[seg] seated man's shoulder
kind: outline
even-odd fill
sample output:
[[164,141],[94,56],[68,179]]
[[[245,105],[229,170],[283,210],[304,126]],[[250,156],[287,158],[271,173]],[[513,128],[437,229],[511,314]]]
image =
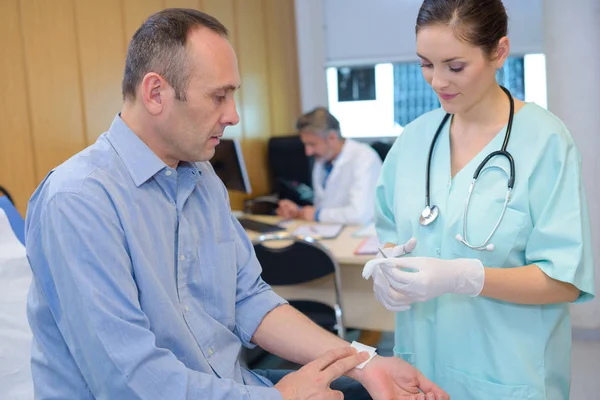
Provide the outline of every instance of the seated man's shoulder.
[[100,138],[97,142],[76,154],[49,172],[34,194],[31,201],[40,201],[47,203],[58,194],[93,195],[99,195],[105,191],[106,184],[117,179],[119,175],[118,157],[114,150],[107,141]]

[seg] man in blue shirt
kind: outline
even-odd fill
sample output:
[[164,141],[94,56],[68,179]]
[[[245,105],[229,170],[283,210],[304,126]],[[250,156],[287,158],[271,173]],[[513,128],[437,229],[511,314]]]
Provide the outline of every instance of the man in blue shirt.
[[[236,219],[231,216],[226,190],[208,163],[226,127],[238,123],[233,94],[240,84],[236,56],[226,38],[227,30],[214,18],[194,10],[168,9],[151,16],[135,34],[129,46],[123,83],[124,107],[107,132],[100,136],[97,142],[55,169],[36,190],[29,204],[26,225],[27,254],[34,276],[28,299],[28,316],[33,333],[32,372],[37,399],[277,399],[340,398],[329,388],[331,381],[344,374],[359,381],[375,398],[440,390],[412,367],[399,359],[376,357],[361,370],[353,368],[367,359],[364,353],[357,353],[345,342],[312,323],[273,292],[260,278],[261,270],[247,236]],[[306,366],[273,384],[268,379],[241,367],[238,357],[242,346],[257,346]]]

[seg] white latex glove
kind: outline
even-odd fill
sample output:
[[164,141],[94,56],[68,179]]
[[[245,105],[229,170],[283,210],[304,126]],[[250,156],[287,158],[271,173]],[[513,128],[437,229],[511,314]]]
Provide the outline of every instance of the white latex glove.
[[365,279],[369,279],[374,273],[376,269],[376,267],[382,264],[376,260],[395,258],[403,256],[412,252],[416,246],[416,239],[413,237],[403,245],[399,245],[392,247],[384,248],[380,249],[383,251],[384,255],[378,253],[376,258],[367,262],[363,269],[362,275]]
[[373,278],[373,286],[376,299],[387,309],[394,312],[406,311],[410,308],[411,300],[402,294],[393,289],[381,271],[381,263],[380,261],[402,256],[411,252],[416,247],[416,239],[412,237],[409,241],[402,245],[382,249],[385,256],[378,254],[377,258],[366,263],[362,274],[365,279]]
[[420,257],[406,257],[381,260],[378,260],[383,275],[393,290],[405,296],[411,302],[422,302],[448,293],[463,294],[471,296],[478,296],[483,288],[485,275],[485,271],[480,259],[466,259],[444,260],[436,258]]

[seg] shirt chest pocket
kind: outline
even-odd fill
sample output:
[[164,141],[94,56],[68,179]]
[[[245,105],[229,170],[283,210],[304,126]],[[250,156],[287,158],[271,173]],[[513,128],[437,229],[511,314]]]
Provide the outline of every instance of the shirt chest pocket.
[[235,247],[235,241],[229,241],[210,246],[200,247],[198,251],[201,281],[197,282],[197,288],[202,294],[203,304],[206,311],[211,316],[225,325],[232,328],[235,322],[235,306],[237,274]]
[[[504,199],[482,194],[473,194],[468,210],[466,233],[463,229],[464,223],[464,204],[461,208],[461,212],[455,217],[452,231],[454,235],[459,234],[473,246],[478,246],[485,242],[489,235],[494,232],[487,244],[493,246],[493,250],[478,250],[472,249],[457,239],[452,237],[451,252],[456,258],[478,258],[485,266],[494,267],[503,267],[516,242],[525,221],[525,213],[510,207],[510,202],[503,215]],[[493,229],[501,219],[496,230]]]

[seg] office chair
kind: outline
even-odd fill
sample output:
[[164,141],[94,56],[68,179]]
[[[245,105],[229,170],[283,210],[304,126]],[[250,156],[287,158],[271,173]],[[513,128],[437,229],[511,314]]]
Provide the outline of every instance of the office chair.
[[279,199],[277,195],[269,195],[267,196],[261,196],[250,199],[244,200],[244,213],[248,214],[263,215],[276,215],[276,210],[278,207],[278,201]]
[[4,187],[0,186],[0,207],[6,214],[8,218],[10,224],[16,236],[23,245],[25,245],[24,220],[18,211],[15,207],[13,203],[12,198],[9,193]]
[[383,162],[385,159],[392,146],[391,144],[380,141],[377,141],[373,143],[372,142],[371,146],[378,154]]
[[[346,335],[341,299],[341,282],[338,264],[328,250],[310,237],[300,237],[287,234],[267,234],[259,237],[253,241],[254,249],[263,270],[262,277],[265,282],[271,285],[287,286],[305,283],[333,274],[333,289],[335,297],[335,303],[333,307],[313,300],[290,300],[289,303],[312,320],[318,325],[337,334],[340,338],[344,339]],[[269,247],[264,244],[278,241],[291,241],[291,244],[284,247]]]
[[312,168],[313,162],[312,158],[306,156],[304,146],[297,134],[292,136],[276,137],[270,138],[268,142],[268,163],[274,185],[274,191],[281,199],[286,198],[291,200],[300,205],[312,205],[313,201],[312,180]]
[[250,214],[275,215],[279,199],[288,199],[300,205],[312,205],[314,194],[312,188],[312,169],[313,159],[306,156],[304,147],[298,135],[275,137],[270,138],[268,142],[268,165],[273,185],[270,195],[244,200],[244,212]]

